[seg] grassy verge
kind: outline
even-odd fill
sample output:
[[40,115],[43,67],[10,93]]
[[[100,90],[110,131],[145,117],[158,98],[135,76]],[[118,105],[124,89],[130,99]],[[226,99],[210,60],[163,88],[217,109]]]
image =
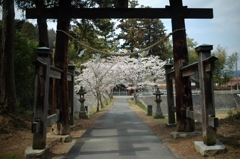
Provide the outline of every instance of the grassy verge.
[[15,159],[19,158],[19,156],[15,154],[8,154],[0,157],[2,159]]
[[143,104],[139,101],[138,100],[136,104],[135,101],[131,100],[133,99],[128,99],[128,104],[131,105],[136,105],[142,109],[143,110],[147,112],[147,109],[144,104]]
[[[111,106],[115,100],[115,98],[111,99],[113,100],[107,99],[107,101],[103,101],[103,108]],[[88,110],[88,114],[91,115],[95,114],[96,112],[97,114],[96,110],[97,106],[93,107]],[[100,111],[101,111],[101,110],[100,109]]]
[[163,118],[156,118],[155,116],[155,112],[152,112],[152,115],[148,115],[147,112],[148,111],[145,105],[143,104],[139,101],[136,103],[134,103],[136,102],[131,99],[128,99],[128,104],[131,106],[135,105],[139,107],[140,108],[145,111],[147,116],[153,116],[154,119],[168,119],[168,116],[166,115],[165,114]]

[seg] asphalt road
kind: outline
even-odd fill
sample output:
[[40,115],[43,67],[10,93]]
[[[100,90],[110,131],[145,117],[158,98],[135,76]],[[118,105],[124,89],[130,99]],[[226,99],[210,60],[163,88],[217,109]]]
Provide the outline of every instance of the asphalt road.
[[93,128],[89,129],[81,138],[72,148],[67,155],[70,159],[174,159],[176,158],[173,154],[157,137],[148,127],[148,126],[139,119],[130,109],[127,103],[127,99],[119,97],[118,96],[111,109],[101,116],[96,122]]

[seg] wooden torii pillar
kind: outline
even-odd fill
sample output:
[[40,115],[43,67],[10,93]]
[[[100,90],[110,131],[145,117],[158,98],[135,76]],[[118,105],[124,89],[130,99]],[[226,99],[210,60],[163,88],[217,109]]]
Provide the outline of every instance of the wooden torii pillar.
[[[54,19],[58,19],[58,25],[57,29],[69,32],[68,28],[69,26],[69,20],[72,18],[83,18],[87,19],[104,18],[170,18],[172,21],[172,30],[180,29],[185,28],[185,24],[184,19],[189,18],[213,18],[213,9],[208,9],[188,8],[182,5],[182,0],[170,0],[170,6],[166,6],[165,8],[71,8],[70,4],[72,0],[59,0],[59,7],[43,9],[27,9],[26,17],[29,19],[40,18]],[[177,131],[193,131],[194,129],[193,120],[186,118],[186,107],[192,108],[191,86],[189,77],[182,78],[182,76],[179,70],[182,66],[188,65],[188,56],[186,40],[186,31],[179,31],[173,34],[173,50],[174,58],[175,78],[176,100],[177,124]],[[55,57],[59,60],[55,60],[55,62],[59,63],[59,66],[67,66],[67,48],[68,46],[66,41],[67,37],[58,31],[56,44],[57,43],[56,53]],[[62,107],[66,108],[65,114],[68,113],[67,106],[67,102],[64,102]],[[65,92],[67,91],[67,87],[63,84],[60,89]],[[61,96],[62,100],[64,101],[68,97]],[[66,76],[66,73],[63,75]],[[66,95],[67,93],[63,93]]]

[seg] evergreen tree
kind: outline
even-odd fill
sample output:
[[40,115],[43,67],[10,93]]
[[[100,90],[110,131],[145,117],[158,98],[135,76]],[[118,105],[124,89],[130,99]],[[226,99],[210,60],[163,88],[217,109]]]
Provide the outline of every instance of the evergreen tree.
[[37,38],[35,30],[35,28],[32,23],[26,22],[25,22],[22,27],[21,29],[21,33],[23,37],[28,38],[30,40],[35,40],[36,42]]
[[18,98],[18,102],[17,109],[20,113],[26,110],[33,109],[34,101],[34,94],[35,86],[34,88],[35,82],[34,84],[35,78],[35,67],[32,63],[37,57],[37,55],[35,51],[37,46],[37,42],[26,37],[23,37],[20,33],[16,32],[15,43],[14,41],[15,49],[14,53],[15,55],[14,61],[15,69],[15,74],[16,90],[16,94]]
[[56,40],[56,33],[54,29],[51,29],[49,30],[48,31],[49,44],[49,48],[54,48],[54,45],[56,44],[54,44]]
[[[18,8],[22,9],[23,11],[28,8],[49,8],[51,5],[56,3],[56,1],[52,0],[16,0],[16,5],[17,3]],[[44,46],[49,47],[48,37],[47,20],[48,19],[42,18],[38,18],[37,20],[39,36],[39,45],[40,47]]]
[[[125,41],[124,42],[121,47],[131,51],[132,52],[136,49],[141,49],[151,45],[156,42],[162,39],[166,36],[165,33],[165,28],[163,24],[160,19],[121,19],[118,28],[122,30],[121,31],[118,37],[118,39],[122,39]],[[166,53],[167,51],[166,47],[163,42],[157,46],[153,47],[149,52],[149,55],[156,55],[160,56],[161,59],[165,60],[167,57]],[[138,1],[130,1],[130,8],[135,8],[139,6]],[[141,6],[142,9],[145,6]]]

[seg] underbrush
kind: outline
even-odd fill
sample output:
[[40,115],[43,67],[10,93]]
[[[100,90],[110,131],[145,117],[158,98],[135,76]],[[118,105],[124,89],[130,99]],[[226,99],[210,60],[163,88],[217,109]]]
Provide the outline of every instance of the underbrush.
[[228,112],[228,117],[226,119],[232,122],[232,121],[237,120],[239,120],[240,118],[240,108],[237,109],[228,111],[230,112]]
[[223,119],[220,119],[219,122],[220,127],[218,129],[217,134],[218,132],[218,136],[217,138],[227,146],[229,150],[230,148],[234,153],[237,151],[239,151],[240,147],[240,126],[239,128],[240,122],[240,110],[239,108],[237,109],[228,111],[227,113],[227,117]]

